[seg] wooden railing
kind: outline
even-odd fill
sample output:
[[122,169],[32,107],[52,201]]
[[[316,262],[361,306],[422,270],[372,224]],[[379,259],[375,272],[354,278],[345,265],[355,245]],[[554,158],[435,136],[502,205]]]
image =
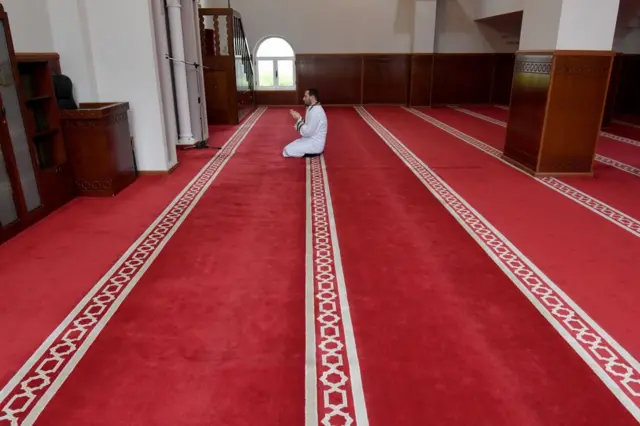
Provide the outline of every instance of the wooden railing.
[[219,8],[203,8],[199,10],[200,15],[201,40],[203,56],[233,56],[235,64],[237,89],[242,91],[253,90],[254,82],[254,67],[250,51],[242,23],[241,15],[233,9]]
[[199,8],[200,21],[201,43],[203,56],[229,56],[231,48],[229,41],[231,33],[230,22],[230,17],[233,16],[233,10],[224,8]]
[[[199,8],[202,53],[204,65],[210,69],[219,72],[230,73],[233,78],[225,78],[226,86],[224,90],[220,89],[221,79],[217,77],[215,85],[211,77],[211,84],[215,90],[210,88],[211,97],[217,97],[216,105],[208,105],[209,116],[213,119],[222,115],[222,108],[221,101],[234,85],[233,80],[235,80],[235,99],[231,100],[226,110],[231,112],[232,118],[226,121],[214,120],[209,122],[226,122],[233,123],[242,118],[254,105],[254,65],[242,23],[241,15],[237,11],[227,8]],[[207,79],[205,75],[205,90],[207,85]]]
[[238,74],[238,89],[243,89],[246,91],[254,91],[254,71],[252,58],[244,30],[241,18],[238,14],[234,14],[233,21],[234,45],[234,49],[236,60],[236,71]]

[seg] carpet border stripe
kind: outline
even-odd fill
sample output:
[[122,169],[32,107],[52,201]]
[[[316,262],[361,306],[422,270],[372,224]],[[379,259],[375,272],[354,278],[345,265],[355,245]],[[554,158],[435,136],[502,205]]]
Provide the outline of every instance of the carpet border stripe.
[[305,255],[305,334],[306,340],[305,381],[305,426],[318,426],[317,371],[315,325],[316,321],[315,304],[314,256],[313,255],[313,248],[314,244],[312,218],[312,204],[311,200],[312,194],[310,162],[308,157],[306,160],[306,193],[305,202],[306,206]]
[[365,426],[369,425],[353,328],[350,312],[331,197],[324,156],[307,158],[307,243],[306,247],[307,283],[307,303],[311,297],[311,305],[307,304],[307,371],[305,375],[307,382],[306,426],[317,426],[319,417],[321,425],[330,426],[340,419],[339,424]]
[[[51,399],[59,389],[122,303],[157,257],[214,181],[267,108],[262,107],[255,110],[227,141],[224,145],[169,204],[166,208],[127,250],[113,266],[84,297],[27,361],[0,392],[0,426],[8,422],[12,426],[32,425]],[[22,400],[23,406],[11,406]]]
[[433,195],[439,201],[547,320],[611,391],[636,420],[640,421],[640,364],[618,343],[609,335],[529,259],[439,176],[402,143],[364,108],[355,107],[363,119],[418,178]]
[[422,112],[412,108],[402,107],[406,111],[418,117],[432,125],[454,136],[460,140],[492,156],[504,164],[521,173],[532,178],[571,200],[595,213],[624,230],[640,238],[640,221],[574,187],[559,180],[553,177],[533,177],[502,158],[502,151],[495,148]]
[[[596,161],[611,166],[624,172],[640,178],[640,169],[633,166],[608,157],[597,154],[595,156]],[[507,127],[507,123],[501,120],[496,119],[474,111],[457,106],[449,106],[454,110],[505,128]]]

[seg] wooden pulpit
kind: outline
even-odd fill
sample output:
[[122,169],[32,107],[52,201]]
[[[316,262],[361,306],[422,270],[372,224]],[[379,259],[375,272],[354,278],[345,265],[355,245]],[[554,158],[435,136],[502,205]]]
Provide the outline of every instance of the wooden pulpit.
[[84,196],[114,196],[136,180],[137,172],[128,118],[129,103],[81,103],[78,109],[67,109],[61,110],[61,116],[62,126],[65,142],[72,166],[77,195]]

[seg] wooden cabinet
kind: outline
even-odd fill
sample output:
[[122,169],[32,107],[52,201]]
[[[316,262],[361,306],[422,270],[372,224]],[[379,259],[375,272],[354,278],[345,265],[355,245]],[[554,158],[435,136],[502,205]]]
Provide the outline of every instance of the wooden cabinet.
[[14,51],[8,19],[4,8],[0,4],[0,243],[11,237],[66,202],[73,196],[72,175],[66,156],[60,125],[60,118],[54,95],[51,74],[55,69],[50,56],[30,55],[19,60]]
[[62,125],[65,141],[69,154],[75,179],[76,191],[79,196],[96,196],[109,197],[114,196],[136,180],[137,172],[128,119],[129,103],[82,103],[77,110],[62,110]]
[[33,222],[43,213],[42,199],[38,180],[36,155],[34,147],[30,142],[25,123],[24,103],[19,88],[20,82],[7,15],[0,4],[0,144],[1,148],[0,163],[0,241],[5,240]]
[[255,109],[255,99],[253,62],[246,38],[240,13],[230,8],[199,8],[202,55],[204,74],[204,86],[208,124],[237,124]]
[[70,200],[74,195],[72,170],[65,146],[61,123],[60,111],[58,107],[53,84],[52,75],[59,72],[59,56],[55,53],[30,53],[26,54],[18,53],[16,58],[21,84],[21,91],[24,97],[25,125],[30,139],[35,149],[41,191],[45,208],[50,211],[56,209]]

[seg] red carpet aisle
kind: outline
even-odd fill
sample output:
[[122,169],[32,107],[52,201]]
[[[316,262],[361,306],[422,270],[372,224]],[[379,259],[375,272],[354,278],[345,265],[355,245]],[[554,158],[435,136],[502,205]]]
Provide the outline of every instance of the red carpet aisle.
[[[600,326],[637,359],[640,355],[640,344],[634,324],[637,324],[640,296],[635,277],[640,274],[640,264],[636,261],[640,253],[640,239],[584,207],[543,185],[534,179],[517,171],[450,134],[399,108],[387,107],[366,108],[412,151],[446,181],[471,205],[489,221],[535,264]],[[637,373],[632,371],[629,380],[638,380]],[[638,370],[637,360],[630,362]],[[634,386],[639,382],[628,382]]]
[[[640,168],[640,147],[633,144],[621,142],[607,137],[601,136],[598,143],[597,153],[602,156],[628,164],[636,168]],[[465,105],[463,108],[474,113],[483,115],[492,119],[504,122],[508,121],[508,111],[500,108],[488,106],[476,106],[478,105],[469,106]],[[499,146],[495,147],[501,150],[503,149],[504,140],[502,140]],[[613,129],[607,129],[608,132],[615,133]],[[616,132],[620,137],[625,135]],[[599,159],[606,163],[607,160]],[[640,139],[640,134],[639,137],[634,139]]]
[[[188,192],[189,196],[202,198],[104,329],[38,419],[39,425],[299,425],[304,423],[304,279],[305,163],[281,159],[281,147],[293,134],[289,117],[281,113],[268,111],[255,126],[205,194],[201,183]],[[221,153],[218,170],[232,153],[229,149]],[[181,218],[190,204],[179,204],[176,216]],[[202,182],[211,182],[216,172],[210,168]],[[108,303],[107,295],[93,301]],[[58,353],[65,357],[64,346],[58,346]],[[82,325],[93,327],[88,318]],[[236,137],[236,146],[243,140]],[[40,407],[30,413],[35,415]]]
[[[574,177],[565,177],[560,180],[585,193],[635,218],[640,218],[640,199],[629,195],[640,191],[640,169],[629,167],[623,172],[624,164],[615,163],[616,167],[602,162],[609,160],[598,157],[600,161],[595,163],[594,170],[595,174],[594,178]],[[441,121],[470,136],[501,150],[506,136],[506,128],[449,108],[424,111]],[[609,141],[608,143],[619,145],[625,145],[617,142]],[[601,145],[606,145],[605,138],[601,138]],[[640,230],[640,223],[637,229]]]
[[607,388],[440,203],[352,109],[331,110],[328,115],[331,125],[329,144],[325,156],[346,283],[370,425],[599,425],[630,425],[636,422]]
[[[180,152],[180,166],[169,176],[141,177],[114,199],[90,198],[78,198],[11,240],[0,246],[0,324],[20,324],[20,327],[0,326],[0,390],[24,362],[128,248],[213,155],[213,150]],[[232,135],[234,128],[212,134],[211,145],[221,145]]]

